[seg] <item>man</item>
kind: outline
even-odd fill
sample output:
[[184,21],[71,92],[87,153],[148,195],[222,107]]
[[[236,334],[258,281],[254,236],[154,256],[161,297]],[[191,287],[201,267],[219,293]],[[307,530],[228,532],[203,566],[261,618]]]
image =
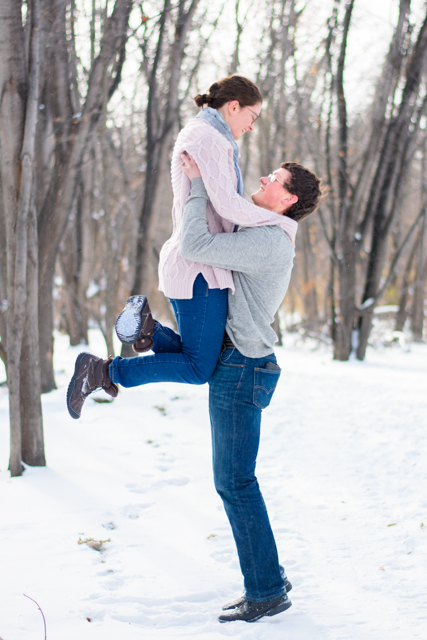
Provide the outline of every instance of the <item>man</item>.
[[[277,551],[264,502],[255,475],[255,467],[260,435],[261,412],[270,402],[280,374],[273,350],[277,337],[270,326],[287,290],[294,259],[294,246],[286,232],[278,226],[242,228],[236,233],[222,233],[213,235],[209,232],[206,215],[208,197],[197,166],[190,156],[183,154],[183,170],[191,180],[191,192],[186,202],[181,237],[181,255],[192,261],[233,270],[235,294],[228,293],[228,311],[223,349],[210,382],[209,406],[212,432],[214,476],[216,488],[223,501],[232,529],[244,578],[245,596],[222,608],[227,611],[219,617],[220,622],[237,620],[254,621],[266,615],[270,617],[292,606],[286,592],[292,588],[278,560]],[[272,175],[261,179],[260,189],[251,196],[255,204],[298,221],[316,210],[320,194],[319,180],[312,172],[295,163],[284,163]],[[117,395],[117,385],[110,378],[111,359],[105,361],[90,354],[81,354],[76,361],[76,368],[67,393],[67,403],[71,415],[78,418],[85,400],[98,386],[113,396]],[[137,319],[139,342],[145,351],[152,343],[154,321],[149,310]],[[134,320],[131,312],[127,320],[133,325]]]
[[[277,337],[270,326],[287,290],[293,265],[294,247],[286,233],[278,226],[242,228],[236,233],[210,235],[206,219],[207,193],[196,164],[190,157],[183,155],[184,171],[191,180],[191,193],[186,203],[181,238],[181,254],[187,259],[232,270],[236,294],[228,293],[228,312],[223,350],[210,382],[209,407],[212,433],[214,477],[216,489],[222,499],[233,533],[244,578],[245,595],[234,602],[224,606],[224,613],[218,617],[220,622],[243,620],[251,622],[265,616],[272,616],[292,606],[287,592],[291,587],[278,560],[277,549],[265,506],[255,474],[255,468],[260,436],[261,411],[269,405],[280,374],[273,350]],[[320,192],[320,181],[312,172],[295,163],[284,163],[268,177],[261,178],[259,190],[251,196],[255,204],[299,221],[317,209]]]

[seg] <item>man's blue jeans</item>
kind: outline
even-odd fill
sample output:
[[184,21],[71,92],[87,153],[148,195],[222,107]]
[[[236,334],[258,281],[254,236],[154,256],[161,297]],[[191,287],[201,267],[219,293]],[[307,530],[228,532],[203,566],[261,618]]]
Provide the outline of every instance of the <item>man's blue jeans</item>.
[[236,544],[241,568],[244,577],[245,597],[251,601],[263,601],[275,598],[285,593],[283,568],[279,564],[277,550],[264,501],[255,474],[255,469],[260,437],[261,411],[269,404],[280,375],[280,369],[265,369],[267,362],[277,363],[274,353],[264,358],[255,359],[245,357],[235,348],[222,351],[216,368],[210,382],[209,406],[212,434],[214,479],[216,489],[223,501]]
[[157,322],[153,333],[154,345],[152,349],[156,355],[127,358],[115,357],[110,366],[110,377],[112,381],[126,387],[131,387],[154,382],[177,382],[193,384],[204,384],[209,380],[217,363],[223,339],[228,305],[228,289],[210,289],[200,273],[194,282],[192,299],[171,299],[178,327],[179,334]]

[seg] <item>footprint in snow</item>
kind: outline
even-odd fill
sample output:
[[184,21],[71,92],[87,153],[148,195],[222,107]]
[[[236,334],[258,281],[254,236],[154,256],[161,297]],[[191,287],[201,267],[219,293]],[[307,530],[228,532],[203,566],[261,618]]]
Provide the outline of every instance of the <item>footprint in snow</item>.
[[183,486],[189,483],[190,482],[189,478],[182,477],[180,478],[173,478],[166,480],[162,480],[155,483],[149,488],[151,489],[158,489],[168,485]]
[[121,513],[125,516],[131,519],[135,519],[139,518],[140,512],[142,510],[150,508],[155,503],[145,503],[134,505],[130,505],[126,506],[121,509]]
[[134,483],[130,483],[125,485],[125,488],[129,489],[130,492],[135,493],[141,494],[142,493],[146,493],[147,489],[148,488],[141,487]]
[[213,559],[217,562],[223,563],[227,563],[231,561],[233,558],[233,553],[226,551],[216,551],[209,555]]

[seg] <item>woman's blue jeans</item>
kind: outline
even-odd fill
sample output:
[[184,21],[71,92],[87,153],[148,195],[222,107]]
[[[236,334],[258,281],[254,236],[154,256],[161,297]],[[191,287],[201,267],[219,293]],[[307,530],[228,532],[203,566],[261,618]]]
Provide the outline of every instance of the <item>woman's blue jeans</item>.
[[275,598],[285,593],[284,570],[279,564],[277,550],[264,501],[255,474],[256,460],[259,446],[262,409],[268,406],[280,375],[280,369],[265,369],[267,362],[277,363],[274,353],[264,358],[253,359],[245,357],[236,349],[227,349],[222,351],[215,371],[209,382],[209,407],[212,435],[214,479],[216,489],[222,499],[230,523],[237,548],[241,569],[244,577],[245,597],[251,601],[263,601]]
[[223,339],[228,306],[228,289],[210,289],[204,277],[199,273],[194,283],[192,299],[170,299],[177,322],[179,334],[157,322],[153,333],[154,345],[152,349],[156,355],[128,358],[115,357],[110,366],[110,377],[112,381],[126,387],[131,387],[154,382],[177,382],[193,384],[203,384],[208,381],[216,367]]

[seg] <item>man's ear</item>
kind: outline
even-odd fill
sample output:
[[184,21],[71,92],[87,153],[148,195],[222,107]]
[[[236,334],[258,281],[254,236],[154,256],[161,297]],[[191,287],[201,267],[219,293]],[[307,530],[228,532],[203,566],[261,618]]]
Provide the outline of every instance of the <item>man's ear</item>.
[[294,194],[289,194],[289,197],[285,198],[282,199],[281,202],[287,209],[289,208],[298,201],[298,196]]

